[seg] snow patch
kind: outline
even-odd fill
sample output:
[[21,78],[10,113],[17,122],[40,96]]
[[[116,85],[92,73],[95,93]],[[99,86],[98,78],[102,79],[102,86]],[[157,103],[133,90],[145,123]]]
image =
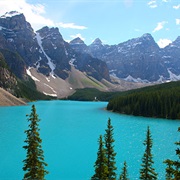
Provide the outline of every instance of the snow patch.
[[140,79],[142,78],[136,78],[138,79],[131,77],[133,76],[129,75],[125,78],[123,79],[126,81],[140,83],[149,83],[149,81],[145,79],[145,80]]
[[37,70],[38,70],[40,66],[40,62],[42,59],[40,56],[39,59],[36,63],[33,64],[35,65]]
[[171,58],[171,56],[163,56],[162,58],[164,59],[169,58]]
[[52,87],[45,83],[44,84],[44,85],[51,89],[57,96],[57,93]]
[[64,45],[64,48],[66,56],[68,56],[68,53]]
[[50,94],[43,91],[43,94],[54,97],[57,97],[57,94]]
[[[54,49],[57,49],[57,46],[55,44],[51,42],[52,45]],[[53,37],[53,39],[54,39],[54,38]]]
[[180,80],[180,75],[177,75],[171,72],[169,68],[168,71],[170,78],[171,81],[176,81]]
[[26,73],[35,81],[41,82],[40,81],[40,80],[36,78],[36,77],[32,75],[30,71],[31,67],[30,66],[27,70],[26,68]]
[[42,38],[39,33],[36,33],[36,38],[39,45],[41,49],[41,50],[44,54],[48,60],[48,64],[51,70],[51,74],[54,75],[55,64],[53,63],[51,58],[47,55],[43,48],[42,43]]
[[1,18],[5,18],[12,17],[17,15],[21,15],[22,13],[16,11],[13,11],[5,13],[2,17],[1,15]]
[[48,77],[46,77],[46,79],[49,83],[50,82],[50,78]]
[[138,45],[142,44],[142,42],[138,42],[133,44],[132,45],[133,49],[134,48]]
[[10,42],[14,42],[14,39],[12,38],[8,38],[7,41]]
[[69,61],[70,66],[71,65],[74,66],[74,61],[77,59],[73,58]]
[[157,81],[157,82],[162,83],[166,82],[166,78],[163,77],[165,76],[160,75],[158,80]]

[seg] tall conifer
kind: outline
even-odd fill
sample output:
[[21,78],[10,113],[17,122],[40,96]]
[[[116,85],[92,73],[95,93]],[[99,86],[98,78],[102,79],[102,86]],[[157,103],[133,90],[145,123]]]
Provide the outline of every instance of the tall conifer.
[[[171,160],[168,159],[164,162],[167,164],[166,173],[166,180],[180,180],[180,147],[179,149],[180,145],[180,139],[179,141],[174,143],[178,146],[176,150],[176,155],[178,156],[177,160],[172,161],[174,160]],[[178,129],[179,133],[180,131],[180,126]]]
[[157,173],[156,173],[154,168],[152,167],[154,163],[153,159],[153,155],[152,155],[151,151],[153,143],[150,130],[150,129],[148,125],[146,138],[143,144],[145,145],[145,152],[142,159],[142,165],[141,163],[142,168],[140,170],[140,179],[145,180],[156,180],[157,178]]
[[91,180],[108,180],[108,176],[107,178],[108,175],[107,160],[105,153],[104,144],[102,139],[102,135],[100,135],[100,137],[98,141],[99,143],[99,148],[97,154],[97,159],[94,166],[95,168],[95,173],[92,177]]
[[114,141],[113,135],[113,131],[114,129],[112,125],[111,124],[111,120],[109,117],[107,125],[107,129],[104,131],[106,132],[104,136],[105,140],[105,147],[107,160],[108,174],[108,179],[111,180],[115,180],[116,178],[116,172],[115,172],[117,168],[116,169],[116,165],[115,158],[116,154],[114,150],[114,146],[113,144],[115,140]]
[[32,107],[31,114],[26,116],[30,117],[28,118],[29,124],[29,129],[25,131],[27,137],[25,141],[26,145],[22,147],[27,151],[26,159],[22,162],[24,162],[24,166],[23,169],[25,172],[23,180],[44,180],[45,175],[49,172],[45,170],[45,166],[47,166],[47,165],[44,161],[44,157],[42,147],[41,145],[42,141],[39,134],[39,130],[40,130],[38,126],[39,126],[38,122],[40,121],[36,112],[36,109],[34,105],[32,105]]
[[125,160],[124,165],[122,169],[122,171],[120,175],[119,180],[129,180],[128,176],[127,167],[126,161]]

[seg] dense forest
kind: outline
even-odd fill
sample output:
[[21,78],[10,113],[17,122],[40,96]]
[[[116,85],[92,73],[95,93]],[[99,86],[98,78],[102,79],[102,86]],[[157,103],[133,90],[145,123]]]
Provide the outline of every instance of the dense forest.
[[67,98],[70,100],[85,101],[108,101],[114,97],[114,96],[119,94],[119,92],[104,92],[97,90],[99,89],[91,88],[86,88],[82,89],[77,89],[75,93]]
[[130,91],[125,93],[119,94],[119,96],[114,98],[110,100],[107,106],[107,110],[111,110],[114,112],[124,113],[124,114],[140,116],[150,117],[154,117],[172,119],[180,119],[180,83],[179,81],[177,82],[172,82],[153,86],[139,89],[134,91]]

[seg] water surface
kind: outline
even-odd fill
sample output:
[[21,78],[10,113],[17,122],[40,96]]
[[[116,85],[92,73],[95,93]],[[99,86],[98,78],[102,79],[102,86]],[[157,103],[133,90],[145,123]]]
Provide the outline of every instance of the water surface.
[[154,166],[158,175],[158,179],[164,180],[165,168],[163,161],[168,158],[176,158],[175,153],[176,146],[174,144],[175,141],[179,140],[179,135],[177,131],[180,121],[176,121],[160,119],[147,118],[122,115],[110,112],[104,110],[108,102],[88,102],[66,101],[37,101],[39,102],[29,104],[28,106],[6,107],[0,107],[0,180],[18,180],[23,178],[23,173],[22,169],[23,165],[22,161],[25,159],[26,153],[22,147],[26,136],[24,132],[28,127],[26,115],[31,113],[31,105],[35,104],[40,120],[41,118],[40,126],[41,130],[40,135],[43,141],[42,144],[45,156],[45,160],[48,165],[46,169],[50,172],[46,177],[47,180],[83,180],[90,179],[94,172],[93,166],[97,156],[98,143],[97,142],[100,134],[104,135],[108,118],[111,118],[114,129],[115,149],[117,153],[116,160],[118,169],[117,174],[120,173],[123,163],[126,160],[128,166],[129,178],[133,180],[135,179],[139,179],[139,172],[141,161],[144,151],[143,141],[144,141],[146,134],[147,126],[150,126],[153,140],[153,144]]

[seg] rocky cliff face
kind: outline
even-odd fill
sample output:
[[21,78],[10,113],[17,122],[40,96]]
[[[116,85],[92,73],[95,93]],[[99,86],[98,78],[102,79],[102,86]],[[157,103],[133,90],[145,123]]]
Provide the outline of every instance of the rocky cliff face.
[[[26,80],[30,74],[29,68],[34,68],[39,73],[44,74],[47,78],[50,76],[54,78],[58,77],[64,80],[66,80],[71,72],[71,68],[72,66],[86,74],[87,76],[91,76],[96,79],[100,81],[103,79],[110,80],[109,73],[107,66],[103,61],[93,57],[89,54],[75,51],[68,43],[64,41],[62,36],[60,33],[58,28],[54,28],[44,27],[36,32],[35,33],[31,26],[26,20],[23,14],[13,11],[4,15],[0,17],[0,51],[4,57],[8,67],[17,77],[23,80]],[[36,81],[38,79],[31,77]]]
[[[102,44],[101,40],[97,39],[90,45],[85,48],[84,51],[92,55],[92,56],[100,59],[107,63],[107,65],[111,74],[118,77],[129,81],[142,82],[166,81],[169,80],[176,80],[180,79],[180,71],[179,67],[180,59],[179,57],[180,39],[179,37],[170,45],[162,49],[160,49],[150,34],[144,34],[143,36],[126,41],[117,45],[106,45]],[[76,46],[72,46],[77,52],[78,48],[81,52],[83,50],[77,43]]]
[[[68,77],[68,75],[67,71],[69,71],[70,70],[69,59],[68,53],[66,47],[67,46],[65,41],[63,39],[61,34],[60,33],[58,28],[51,28],[45,27],[37,31],[36,38],[39,45],[41,49],[41,52],[45,55],[47,59],[46,63],[48,67],[47,68],[47,76],[49,73],[54,74],[55,74],[64,79]],[[38,68],[40,72],[45,73],[46,73],[41,64],[38,64],[41,66]],[[40,61],[40,63],[42,63],[45,61]]]
[[[68,72],[71,68],[71,63],[75,58],[78,62],[80,56],[70,47],[68,43],[64,41],[62,36],[60,33],[58,28],[51,28],[45,27],[35,32],[34,31],[31,26],[26,20],[23,14],[16,12],[11,12],[6,14],[0,18],[0,49],[7,49],[12,52],[19,54],[24,62],[24,67],[20,66],[19,65],[20,75],[24,69],[30,66],[32,67],[36,67],[39,72],[45,74],[46,76],[53,75],[58,76],[64,79],[68,78]],[[98,65],[102,63],[101,60],[96,59]],[[87,62],[90,62],[91,56],[86,56],[88,57]],[[80,69],[86,72],[87,68],[81,68]],[[77,69],[79,66],[77,62]],[[93,71],[96,71],[93,67]],[[88,64],[84,62],[83,64]],[[90,70],[89,68],[87,74]],[[105,78],[109,79],[107,78],[107,76],[107,74]],[[98,70],[96,73],[98,74]],[[104,78],[103,76],[100,77]],[[79,60],[82,61],[82,59]],[[91,64],[88,65],[91,66]],[[103,73],[100,74],[103,75]]]
[[[71,79],[72,67],[77,72],[85,77],[90,79],[92,77],[99,81],[106,80],[111,82],[109,74],[128,81],[141,82],[152,82],[157,81],[161,82],[169,80],[180,80],[180,36],[170,45],[162,49],[160,49],[150,34],[145,34],[141,37],[128,40],[117,45],[104,45],[98,37],[92,44],[88,46],[79,38],[74,39],[69,43],[65,42],[58,28],[54,28],[44,27],[36,32],[26,20],[23,14],[16,12],[10,12],[0,17],[0,52],[4,59],[7,67],[0,66],[1,67],[0,72],[2,77],[0,87],[7,80],[8,72],[13,74],[20,79],[24,81],[28,80],[28,74],[37,83],[41,83],[40,88],[43,93],[44,87],[49,88],[49,92],[53,93],[58,91],[59,87],[56,86],[56,78],[61,78],[57,81],[60,82],[66,83]],[[40,77],[44,74],[44,80],[42,84],[38,78],[32,76],[30,69],[33,69],[33,73]],[[53,79],[53,87],[58,89],[55,90],[48,84],[51,79]],[[69,89],[73,89],[71,83],[65,84]],[[83,84],[79,82],[83,78],[79,78],[78,84]],[[73,75],[73,84],[76,82]],[[12,78],[12,82],[15,83],[15,82]],[[86,87],[84,82],[83,87]]]
[[1,52],[0,55],[0,87],[2,87],[9,92],[13,94],[15,93],[15,89],[17,85],[17,81],[16,78],[8,68],[7,63],[6,64],[5,59],[3,55],[2,54]]
[[167,46],[163,49],[162,48],[161,55],[161,60],[164,64],[166,68],[168,71],[170,78],[170,79],[175,80],[179,80],[180,78],[180,35],[176,40]]
[[35,38],[35,34],[31,26],[26,20],[23,14],[22,14],[15,12],[9,12],[11,13],[7,13],[3,16],[1,16],[0,21],[0,35],[3,40],[0,44],[1,48],[10,50],[10,51],[18,53],[23,59],[27,65],[29,65],[35,63],[38,58],[39,54],[38,52],[39,48],[37,42]]

